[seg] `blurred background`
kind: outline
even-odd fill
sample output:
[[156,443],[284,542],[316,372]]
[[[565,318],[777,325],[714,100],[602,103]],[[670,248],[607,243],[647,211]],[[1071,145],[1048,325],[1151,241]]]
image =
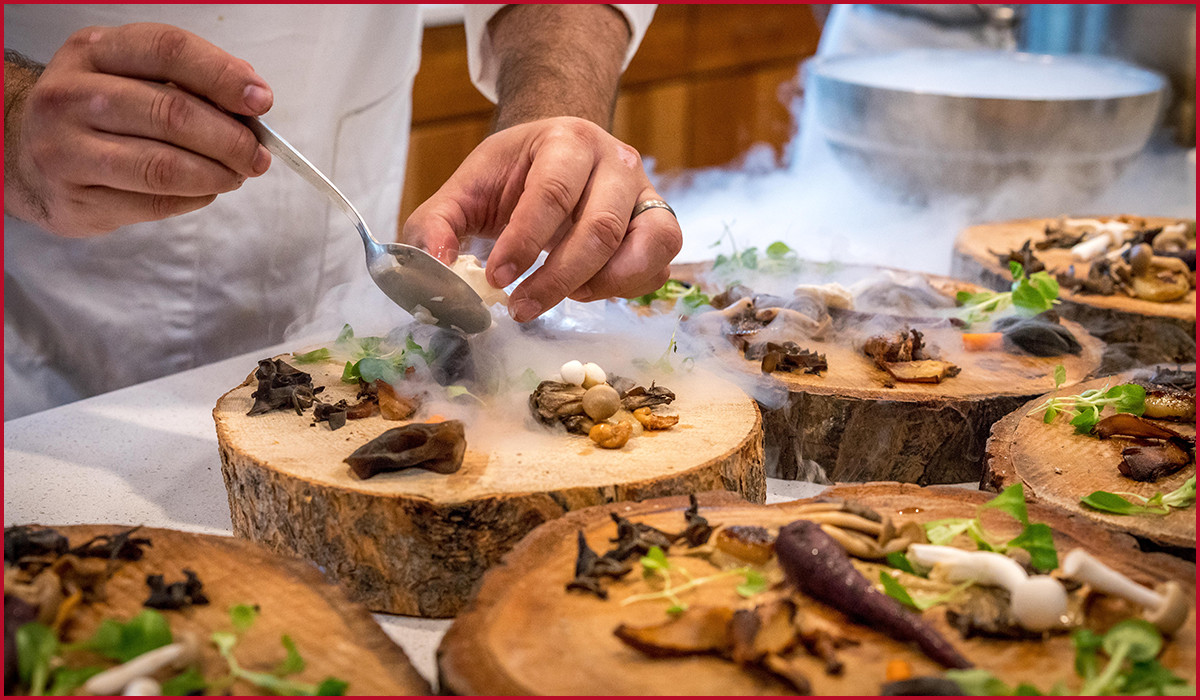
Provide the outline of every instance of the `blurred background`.
[[[945,274],[954,236],[969,224],[1014,218],[1094,214],[1195,216],[1195,5],[957,5],[661,5],[637,55],[625,74],[615,113],[614,134],[642,152],[657,186],[679,214],[686,238],[680,262],[712,259],[719,238],[748,247],[782,239],[809,259],[877,263]],[[428,5],[421,64],[414,90],[414,120],[400,221],[443,183],[474,145],[488,134],[493,109],[468,81],[460,5]]]

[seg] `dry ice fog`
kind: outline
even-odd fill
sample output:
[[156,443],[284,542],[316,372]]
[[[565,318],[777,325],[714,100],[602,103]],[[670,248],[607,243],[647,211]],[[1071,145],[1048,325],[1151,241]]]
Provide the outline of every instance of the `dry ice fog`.
[[[658,188],[677,213],[686,239],[676,263],[711,261],[717,256],[782,241],[807,262],[784,277],[742,272],[737,280],[759,292],[788,296],[797,284],[839,283],[856,291],[879,277],[865,266],[876,265],[947,275],[956,234],[974,223],[1020,218],[1134,213],[1149,216],[1194,217],[1194,163],[1164,135],[1156,139],[1103,190],[1078,188],[1061,178],[1011,179],[999,187],[967,195],[935,192],[905,193],[880,187],[837,157],[813,128],[805,128],[811,117],[802,93],[790,106],[798,133],[780,160],[766,144],[753,148],[734,166],[680,174],[654,173],[652,157],[646,163]],[[529,394],[539,380],[558,379],[559,366],[570,360],[599,363],[608,373],[665,385],[678,395],[710,393],[712,374],[728,379],[768,408],[780,405],[787,391],[769,376],[747,371],[738,351],[720,336],[680,321],[676,313],[646,314],[623,302],[578,303],[567,300],[531,325],[514,324],[501,305],[492,306],[493,328],[469,339],[474,375],[469,384],[473,394],[448,399],[444,389],[429,381],[424,413],[462,419],[468,425],[467,444],[476,452],[515,446],[534,451],[541,440],[559,440],[554,430],[538,424],[529,413]],[[419,343],[433,333],[381,294],[365,273],[360,280],[331,290],[314,317],[293,324],[287,335],[296,352],[331,343],[346,323],[359,335],[389,335],[400,347],[410,332]],[[866,323],[860,332],[894,332],[899,328]],[[942,341],[935,326],[926,338],[934,351]]]

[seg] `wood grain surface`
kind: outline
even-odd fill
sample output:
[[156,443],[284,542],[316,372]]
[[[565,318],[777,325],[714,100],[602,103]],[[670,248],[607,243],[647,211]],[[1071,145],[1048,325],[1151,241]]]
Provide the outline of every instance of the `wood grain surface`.
[[[725,488],[760,503],[765,499],[761,423],[756,404],[733,384],[713,376],[692,383],[705,391],[680,395],[669,407],[682,418],[674,428],[632,439],[622,450],[602,450],[586,437],[524,427],[524,406],[515,409],[510,434],[485,451],[473,446],[473,427],[466,426],[467,450],[461,470],[448,476],[416,469],[359,479],[342,460],[355,449],[398,423],[376,417],[353,421],[335,432],[286,410],[248,417],[253,387],[245,384],[225,394],[213,410],[235,533],[316,562],[350,590],[352,596],[374,610],[431,617],[452,617],[466,600],[479,577],[532,528],[569,511],[598,504]],[[340,383],[340,365],[303,365],[325,389],[324,400],[352,399],[357,387]]]
[[[167,583],[184,580],[183,568],[196,572],[211,603],[175,611],[162,611],[175,635],[187,631],[205,644],[200,669],[207,680],[228,675],[228,666],[208,640],[214,631],[232,631],[228,609],[237,604],[259,605],[261,613],[234,650],[238,662],[246,669],[271,671],[287,654],[279,639],[289,634],[308,667],[292,679],[311,684],[332,676],[349,682],[347,695],[428,695],[431,689],[400,648],[377,625],[365,607],[350,600],[343,589],[325,579],[311,564],[276,554],[259,545],[239,539],[143,527],[135,535],[152,541],[141,561],[123,563],[106,586],[106,600],[78,608],[66,630],[66,640],[75,641],[90,637],[101,620],[112,617],[125,622],[140,612],[149,592],[145,579],[148,574],[163,574]],[[122,525],[52,526],[76,546],[99,534],[114,534],[130,529]],[[233,688],[234,694],[262,694],[241,680]]]
[[[1093,380],[1071,388],[1065,388],[1031,400],[997,423],[987,444],[987,460],[982,485],[986,489],[998,491],[1014,483],[1023,483],[1028,497],[1116,530],[1172,547],[1196,548],[1196,507],[1174,510],[1168,515],[1115,515],[1094,510],[1080,503],[1079,499],[1095,491],[1126,492],[1150,498],[1156,492],[1166,493],[1177,488],[1196,473],[1194,462],[1180,471],[1156,482],[1139,482],[1123,476],[1118,470],[1123,441],[1077,434],[1064,415],[1049,424],[1044,423],[1042,411],[1032,411],[1049,397],[1073,395],[1088,390],[1114,386],[1131,381],[1131,374]],[[1195,425],[1163,422],[1164,426],[1185,435],[1195,436]]]
[[[678,497],[633,504],[617,504],[578,511],[538,528],[483,578],[478,594],[445,635],[438,654],[441,688],[457,694],[737,695],[788,694],[795,692],[770,676],[741,670],[732,663],[712,656],[652,659],[621,643],[612,633],[619,624],[644,625],[667,619],[663,600],[620,604],[632,590],[647,590],[636,572],[609,587],[609,600],[563,590],[573,573],[576,531],[583,530],[593,550],[605,551],[616,531],[608,512],[668,530],[679,530],[688,501]],[[914,675],[939,674],[943,670],[912,647],[893,640],[814,601],[800,601],[806,613],[823,617],[860,642],[839,650],[847,671],[838,677],[825,674],[817,658],[804,657],[814,694],[873,695],[880,691],[887,663],[897,658],[911,664]],[[1028,681],[1045,690],[1061,679],[1078,688],[1073,668],[1074,651],[1068,634],[1021,642],[979,638],[964,640],[948,627],[938,607],[922,614],[966,656],[1010,684]],[[1051,525],[1059,554],[1081,546],[1114,568],[1147,585],[1168,578],[1179,580],[1189,592],[1194,591],[1195,566],[1163,553],[1139,552],[1131,538],[1107,531],[1082,518],[1031,503],[1030,518]],[[992,494],[955,488],[887,483],[837,486],[823,495],[858,500],[899,522],[971,516]],[[796,519],[794,509],[806,500],[760,507],[727,494],[702,494],[700,514],[714,524],[754,524],[774,529]],[[1195,679],[1195,611],[1159,659],[1184,678]],[[733,590],[737,579],[688,591],[683,599],[691,605],[745,605]],[[989,533],[1016,535],[1010,517],[987,511],[983,521]],[[688,567],[695,576],[706,572],[700,559]]]

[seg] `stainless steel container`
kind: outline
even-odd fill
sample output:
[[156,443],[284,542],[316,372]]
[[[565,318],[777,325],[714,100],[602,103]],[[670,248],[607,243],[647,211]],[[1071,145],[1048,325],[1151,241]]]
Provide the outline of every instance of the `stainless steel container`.
[[994,51],[910,50],[891,53],[842,55],[814,60],[808,66],[805,99],[812,102],[809,123],[851,169],[897,194],[920,197],[942,192],[983,193],[1015,178],[1033,179],[1049,178],[1082,191],[1097,191],[1112,182],[1145,145],[1157,122],[1162,105],[1165,82],[1159,74],[1110,58],[1077,55],[1055,56]]

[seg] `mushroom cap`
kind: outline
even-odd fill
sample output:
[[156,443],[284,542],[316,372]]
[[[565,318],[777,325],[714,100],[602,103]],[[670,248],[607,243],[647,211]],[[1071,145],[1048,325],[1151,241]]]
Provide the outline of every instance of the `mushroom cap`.
[[1021,626],[1032,631],[1046,631],[1062,624],[1062,618],[1066,615],[1068,598],[1065,588],[1062,583],[1051,576],[1032,576],[1010,589],[1012,614]]
[[1191,607],[1191,602],[1178,582],[1172,580],[1160,585],[1156,590],[1164,600],[1157,610],[1145,610],[1145,619],[1155,625],[1164,634],[1170,635],[1177,631],[1187,621]]

